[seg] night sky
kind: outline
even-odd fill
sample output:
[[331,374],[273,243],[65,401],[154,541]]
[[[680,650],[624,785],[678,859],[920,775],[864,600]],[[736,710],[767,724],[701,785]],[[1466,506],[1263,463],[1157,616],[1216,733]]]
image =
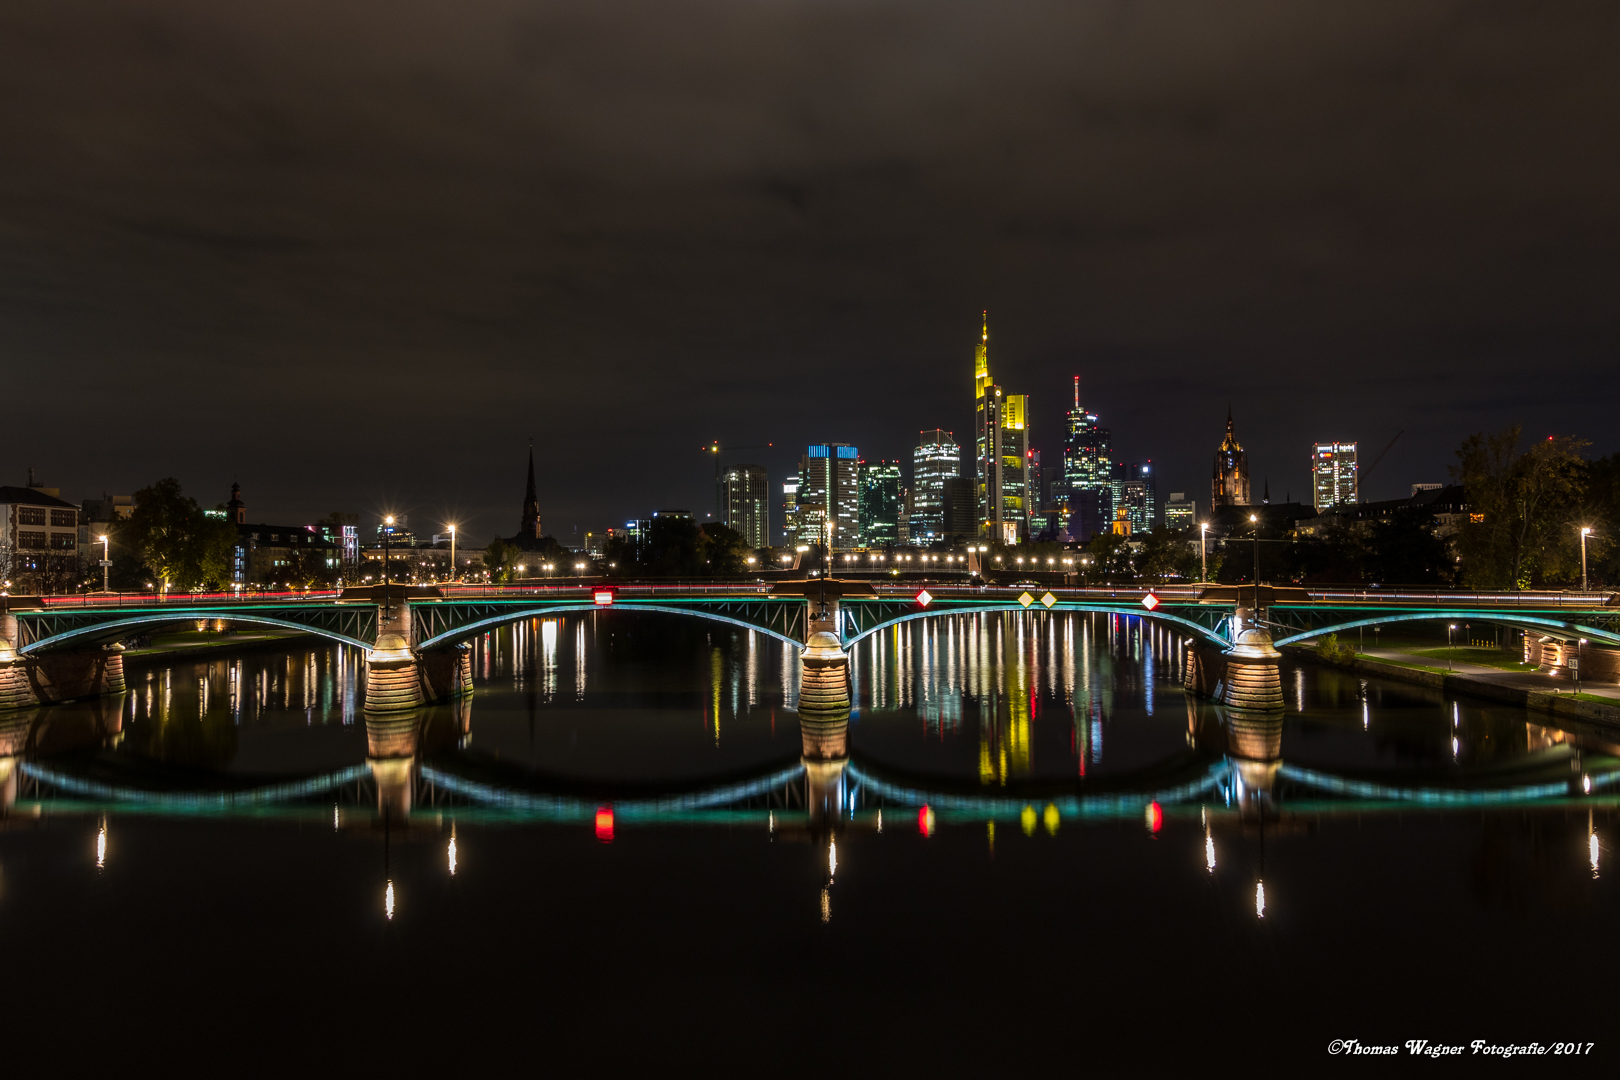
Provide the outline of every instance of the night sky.
[[1521,419],[1534,434],[1579,433],[1615,451],[1619,279],[1620,9],[1611,3],[957,2],[950,0],[625,0],[609,3],[104,0],[17,0],[0,9],[0,342],[7,387],[0,483],[23,483],[27,467],[75,501],[173,476],[210,506],[239,478],[253,519],[302,522],[330,511],[406,511],[421,534],[455,518],[471,541],[517,530],[527,438],[534,436],[545,528],[564,542],[662,507],[712,508],[710,442],[761,444],[775,490],[808,441],[851,441],[868,457],[908,456],[921,428],[971,433],[973,345],[989,308],[992,374],[1035,400],[1035,445],[1056,459],[1072,374],[1115,435],[1116,457],[1156,459],[1161,488],[1208,502],[1210,462],[1231,401],[1256,488],[1305,499],[1311,439],[1360,439],[1364,468],[1398,430],[1406,431],[1367,485],[1373,499],[1442,479],[1463,436]]

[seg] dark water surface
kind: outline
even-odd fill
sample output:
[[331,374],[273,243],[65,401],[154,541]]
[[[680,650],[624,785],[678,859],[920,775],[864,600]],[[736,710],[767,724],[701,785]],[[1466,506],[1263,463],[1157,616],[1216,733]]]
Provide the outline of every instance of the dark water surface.
[[[9,1023],[24,1059],[168,1062],[174,1071],[409,1068],[861,1074],[1048,1068],[1268,1070],[1325,1065],[1328,1041],[1595,1041],[1604,1056],[1616,1004],[1606,955],[1620,912],[1613,884],[1615,738],[1546,726],[1542,715],[1306,666],[1285,668],[1286,716],[1252,723],[1183,695],[1177,639],[1137,620],[1031,615],[913,622],[858,646],[846,765],[825,818],[807,812],[794,649],[771,637],[669,617],[609,613],[518,625],[474,642],[475,697],[426,711],[411,814],[383,820],[369,773],[361,658],[326,645],[130,669],[128,695],[29,713],[30,751],[15,763],[16,798],[0,828],[0,953],[9,976]],[[307,795],[210,810],[205,793],[259,791],[338,775],[350,778]]]

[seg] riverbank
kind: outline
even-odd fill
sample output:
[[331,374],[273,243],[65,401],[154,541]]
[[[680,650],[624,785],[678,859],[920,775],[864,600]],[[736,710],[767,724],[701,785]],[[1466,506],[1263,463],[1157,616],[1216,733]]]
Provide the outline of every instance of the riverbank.
[[1514,684],[1523,674],[1506,672],[1490,673],[1489,669],[1475,665],[1477,671],[1452,670],[1357,653],[1349,662],[1330,661],[1320,655],[1312,645],[1287,645],[1280,650],[1289,657],[1417,685],[1509,703],[1573,720],[1620,729],[1620,699],[1546,690]]

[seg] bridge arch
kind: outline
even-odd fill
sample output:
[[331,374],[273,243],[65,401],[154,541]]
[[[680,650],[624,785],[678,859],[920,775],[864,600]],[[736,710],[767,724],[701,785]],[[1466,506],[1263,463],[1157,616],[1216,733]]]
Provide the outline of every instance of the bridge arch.
[[98,623],[52,634],[38,639],[16,650],[21,655],[35,655],[73,644],[99,644],[117,640],[137,630],[196,621],[203,618],[270,627],[314,635],[359,648],[369,653],[373,644],[330,629],[268,616],[232,612],[224,614],[212,610],[205,613],[191,612],[161,612]]
[[1533,616],[1491,612],[1473,609],[1467,610],[1394,614],[1355,620],[1295,633],[1274,641],[1277,646],[1300,643],[1332,633],[1339,633],[1347,630],[1408,621],[1465,621],[1508,625],[1526,629],[1584,638],[1593,643],[1620,647],[1620,634],[1612,631],[1571,622]]
[[533,618],[542,618],[567,613],[602,612],[662,613],[691,617],[725,624],[776,638],[797,648],[803,648],[805,643],[778,631],[713,611],[660,604],[631,604],[597,605],[592,602],[519,609],[484,618],[450,629],[418,642],[417,647],[424,650],[443,646],[466,640],[492,629]]
[[[1141,618],[1166,624],[1187,632],[1224,652],[1231,648],[1231,642],[1218,633],[1191,620],[1162,611],[1150,612],[1138,605],[1085,605],[1060,602],[1049,609],[1042,607],[1039,611],[1066,614],[1086,614],[1097,613]],[[942,607],[907,613],[878,623],[845,640],[845,648],[852,648],[862,640],[899,624],[924,619],[962,615],[1016,613],[1036,610],[1033,606],[1027,609],[1015,602],[978,604],[972,607]]]

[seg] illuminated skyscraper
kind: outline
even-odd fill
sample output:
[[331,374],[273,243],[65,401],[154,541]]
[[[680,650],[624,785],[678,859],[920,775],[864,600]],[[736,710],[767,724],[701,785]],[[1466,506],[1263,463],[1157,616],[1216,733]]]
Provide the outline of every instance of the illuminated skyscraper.
[[768,485],[766,469],[760,465],[740,464],[727,468],[722,477],[722,494],[726,525],[738,532],[749,546],[756,548],[765,547],[769,541]]
[[881,547],[900,543],[900,518],[903,511],[901,469],[899,461],[861,462],[860,467],[859,494],[859,547]]
[[1002,461],[1001,475],[1003,515],[1003,537],[1009,542],[1028,538],[1032,517],[1038,504],[1038,479],[1032,470],[1033,452],[1030,443],[1029,397],[1025,395],[1009,395],[1003,398],[1001,439]]
[[1007,396],[989,375],[987,354],[987,311],[981,341],[975,352],[976,427],[975,432],[975,476],[980,535],[1011,543],[1028,536],[1032,500],[1029,488],[1030,433],[1028,399],[1025,395]]
[[1358,500],[1357,442],[1315,443],[1312,454],[1313,500],[1315,508],[1319,513],[1336,506],[1355,504]]
[[961,472],[960,449],[951,433],[938,429],[920,432],[913,458],[912,509],[910,520],[910,542],[927,545],[945,534],[947,504],[943,493],[946,480],[959,477]]
[[1151,461],[1128,463],[1120,462],[1115,464],[1110,486],[1113,506],[1117,520],[1120,508],[1125,511],[1125,517],[1130,523],[1132,536],[1154,531],[1156,518],[1156,475]]
[[1251,504],[1249,473],[1245,452],[1235,437],[1233,421],[1229,407],[1229,412],[1225,436],[1215,455],[1212,482],[1212,506],[1216,508],[1224,506]]
[[1068,530],[1075,540],[1084,542],[1093,536],[1109,531],[1112,513],[1111,466],[1111,432],[1100,424],[1097,415],[1081,406],[1079,378],[1077,374],[1074,378],[1074,404],[1068,414],[1064,448],[1063,477],[1064,490],[1068,497],[1070,516]]
[[831,543],[835,550],[847,550],[859,545],[859,463],[857,447],[845,444],[819,444],[810,446],[802,458],[796,500],[796,543],[812,544],[826,542],[826,526],[830,522],[833,526]]

